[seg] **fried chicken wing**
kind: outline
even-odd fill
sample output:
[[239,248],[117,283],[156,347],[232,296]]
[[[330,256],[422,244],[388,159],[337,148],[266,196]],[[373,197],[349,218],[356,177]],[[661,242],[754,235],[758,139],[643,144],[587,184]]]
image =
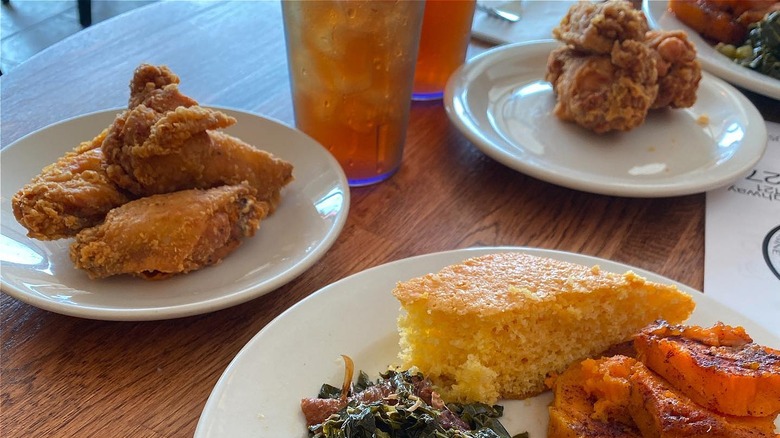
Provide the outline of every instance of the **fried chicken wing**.
[[185,273],[218,263],[241,244],[242,238],[253,236],[268,211],[268,203],[255,200],[253,188],[242,184],[204,190],[194,189],[147,197],[132,201],[111,211],[101,225],[85,229],[78,234],[70,249],[70,255],[76,267],[85,270],[91,278],[102,278],[115,275],[129,274],[150,280],[164,279],[176,274]]
[[548,60],[546,79],[551,82],[558,97],[554,112],[560,119],[574,122],[597,133],[604,133],[610,131],[626,131],[642,124],[651,105],[656,99],[658,92],[657,71],[651,50],[641,42],[630,40],[614,43],[612,50],[608,55],[594,55],[584,54],[569,47],[561,47],[552,52]]
[[689,41],[685,32],[681,31],[649,31],[646,35],[645,44],[653,50],[658,76],[659,88],[657,98],[650,107],[654,109],[666,107],[679,108],[691,107],[696,101],[698,86],[702,76],[700,63],[696,58],[697,53],[694,45]]
[[[82,143],[52,164],[46,167],[12,198],[12,208],[17,221],[27,229],[29,237],[44,240],[51,240],[71,237],[83,229],[99,224],[110,209],[121,205],[136,197],[119,186],[107,174],[106,161],[101,145],[109,131],[106,129],[93,139]],[[130,87],[129,109],[143,104],[159,112],[169,111],[177,107],[198,105],[196,101],[179,93],[177,85],[180,79],[166,68],[143,64],[136,69]]]
[[102,221],[108,211],[129,201],[131,197],[112,182],[106,174],[103,154],[100,146],[108,131],[104,131],[91,140],[84,142],[47,167],[12,197],[12,208],[17,221],[27,229],[29,237],[44,240],[51,240],[69,237],[74,235],[84,228],[93,226]]
[[553,31],[553,37],[581,52],[591,54],[608,54],[612,52],[614,43],[631,40],[636,41],[642,41],[649,28],[644,14],[640,11],[635,9],[630,2],[622,0],[613,0],[594,3],[582,1],[573,5],[557,27]]
[[[155,66],[147,64],[141,64],[136,69],[130,82],[130,96],[128,102],[128,108],[131,109],[142,104],[148,104],[149,99],[160,94],[160,91],[167,88],[171,85],[177,86],[180,82],[180,78],[176,75],[166,66]],[[188,107],[198,103],[193,101]]]
[[226,184],[234,184],[244,181],[256,189],[258,199],[269,202],[272,212],[279,202],[281,189],[293,179],[291,164],[225,133],[216,130],[235,124],[235,119],[221,112],[197,106],[179,107],[171,111],[161,112],[142,104],[117,117],[102,145],[108,164],[107,169],[109,177],[123,188],[139,196],[143,196],[193,188],[208,188]]

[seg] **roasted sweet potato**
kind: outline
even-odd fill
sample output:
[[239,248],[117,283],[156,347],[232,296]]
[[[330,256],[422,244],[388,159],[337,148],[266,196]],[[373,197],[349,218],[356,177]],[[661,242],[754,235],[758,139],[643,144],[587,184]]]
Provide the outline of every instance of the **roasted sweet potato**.
[[718,324],[708,329],[693,326],[685,327],[660,322],[641,331],[633,341],[640,360],[700,405],[727,415],[763,417],[780,412],[780,351],[755,344],[742,328]]
[[550,418],[547,438],[578,438],[599,437],[603,438],[614,437],[628,438],[641,437],[628,413],[629,391],[628,373],[636,360],[622,356],[616,356],[595,360],[589,359],[571,366],[566,371],[556,378],[553,386],[554,400],[549,409]]
[[719,42],[734,44],[739,44],[743,42],[747,33],[747,27],[736,21],[737,17],[727,11],[714,7],[712,2],[704,0],[669,0],[668,9],[681,21],[706,38]]
[[689,438],[696,437],[719,438],[775,438],[774,429],[774,417],[735,417],[720,415],[700,406],[653,372],[641,363],[636,363],[630,376],[631,388],[629,411],[644,438]]

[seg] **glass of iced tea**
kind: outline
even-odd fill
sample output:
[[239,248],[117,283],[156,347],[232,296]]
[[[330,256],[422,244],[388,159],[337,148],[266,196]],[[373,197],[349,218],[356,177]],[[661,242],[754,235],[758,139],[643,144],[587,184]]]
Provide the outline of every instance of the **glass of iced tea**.
[[464,62],[471,34],[471,28],[476,4],[476,0],[427,0],[426,3],[414,80],[413,95],[413,100],[430,100],[442,98],[445,86],[450,75]]
[[422,1],[338,0],[282,1],[282,8],[296,127],[327,147],[342,166],[351,186],[369,185],[389,178],[400,167],[410,108],[410,99],[424,6]]

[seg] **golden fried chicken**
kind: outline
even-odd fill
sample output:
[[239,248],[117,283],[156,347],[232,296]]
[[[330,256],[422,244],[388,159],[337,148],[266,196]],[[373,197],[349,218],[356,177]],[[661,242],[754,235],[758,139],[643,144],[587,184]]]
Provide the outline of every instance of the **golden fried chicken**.
[[[106,162],[101,145],[108,132],[107,128],[93,139],[82,143],[52,164],[46,167],[12,198],[12,208],[17,221],[27,229],[29,237],[44,240],[52,240],[73,236],[84,228],[93,226],[101,222],[109,210],[127,202],[135,197],[122,189],[107,175]],[[196,101],[178,92],[177,84],[180,79],[165,67],[156,67],[144,64],[136,69],[130,87],[129,108],[143,104],[162,112],[181,106],[197,105]]]
[[661,108],[665,107],[680,108],[690,107],[696,102],[698,86],[702,76],[700,63],[696,58],[697,53],[694,45],[689,41],[685,32],[681,31],[649,31],[646,35],[645,44],[653,50],[658,74],[658,82],[659,88],[657,97],[651,108]]
[[[142,104],[148,104],[148,100],[170,85],[176,85],[180,83],[180,79],[167,66],[155,66],[147,64],[141,64],[136,69],[130,82],[130,95],[127,108],[131,109]],[[193,99],[191,104],[183,106],[189,106],[197,104]]]
[[179,107],[171,111],[161,112],[142,104],[117,117],[101,147],[108,163],[107,171],[110,178],[120,186],[139,196],[143,196],[193,188],[208,188],[226,184],[234,184],[245,181],[257,191],[257,199],[269,202],[272,212],[278,203],[281,189],[293,179],[291,164],[225,133],[215,130],[235,124],[235,119],[221,112],[197,106]]
[[27,229],[29,237],[44,240],[50,240],[71,237],[84,228],[93,226],[101,222],[108,211],[129,201],[130,197],[110,180],[106,174],[103,154],[100,146],[108,131],[104,131],[91,140],[84,142],[52,164],[46,167],[16,194],[12,197],[12,208],[17,221]]
[[551,83],[557,96],[557,102],[553,112],[561,119],[574,122],[597,133],[603,133],[611,131],[626,131],[642,124],[651,105],[656,99],[658,93],[657,72],[652,52],[647,46],[640,42],[629,40],[621,42],[615,42],[611,52],[606,55],[584,54],[569,47],[562,47],[555,50],[549,56],[545,79]]
[[572,6],[558,27],[553,30],[554,36],[567,45],[553,51],[548,58],[546,80],[552,83],[557,99],[554,114],[563,120],[574,122],[597,133],[630,130],[642,124],[650,109],[669,107],[674,108],[690,107],[695,103],[701,72],[695,49],[683,31],[649,31],[646,19],[642,12],[634,9],[631,3],[623,0],[609,0],[601,3],[580,2]]
[[642,41],[649,28],[644,14],[640,11],[635,9],[630,2],[622,0],[608,0],[610,1],[593,3],[582,1],[573,5],[557,27],[553,31],[553,36],[564,43],[581,52],[591,54],[608,54],[612,52],[614,43],[631,40]]
[[218,263],[241,244],[243,238],[253,236],[268,211],[268,204],[254,198],[254,189],[246,185],[241,184],[204,190],[194,189],[137,199],[112,210],[101,225],[85,229],[78,234],[70,249],[70,255],[76,267],[85,270],[91,278],[102,278],[115,275],[128,274],[151,280],[164,279],[176,274],[185,273]]

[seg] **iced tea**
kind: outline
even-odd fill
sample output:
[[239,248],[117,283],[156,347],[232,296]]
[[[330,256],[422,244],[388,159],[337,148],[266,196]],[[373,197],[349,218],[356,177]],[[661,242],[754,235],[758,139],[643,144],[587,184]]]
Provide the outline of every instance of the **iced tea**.
[[413,92],[413,100],[427,100],[441,98],[447,81],[450,75],[464,62],[471,34],[471,29],[475,8],[475,0],[427,0],[426,3],[415,74]]
[[354,186],[371,184],[385,179],[394,173],[400,165],[408,120],[413,77],[424,4],[420,1],[341,0],[337,1],[283,1],[282,6],[296,126],[329,149],[343,167],[350,184]]

